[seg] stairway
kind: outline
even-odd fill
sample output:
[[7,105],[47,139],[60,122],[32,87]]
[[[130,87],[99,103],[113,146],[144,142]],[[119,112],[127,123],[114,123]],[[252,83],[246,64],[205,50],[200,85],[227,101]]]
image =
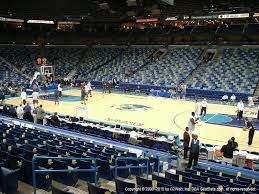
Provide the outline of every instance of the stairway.
[[83,65],[82,62],[86,53],[88,50],[89,49],[83,49],[80,55],[80,60],[79,61],[75,66],[69,73],[67,76],[67,79],[72,79],[75,75],[79,68]]
[[259,98],[259,82],[258,82],[255,90],[253,94],[254,97]]
[[[155,54],[159,52],[160,49],[156,50],[141,62],[144,64],[140,65],[137,69],[134,69],[134,70],[130,77],[133,77],[134,75],[135,74],[139,71],[143,69],[145,67],[152,63],[153,60],[159,60],[161,56],[162,57],[163,57],[165,56],[164,51],[161,55],[160,54],[158,58],[155,58]],[[168,53],[168,50],[166,50],[166,53]]]

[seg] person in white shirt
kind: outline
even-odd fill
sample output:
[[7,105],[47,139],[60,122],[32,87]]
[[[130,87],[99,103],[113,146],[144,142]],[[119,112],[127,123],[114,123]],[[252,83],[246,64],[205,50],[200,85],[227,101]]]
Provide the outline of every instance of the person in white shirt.
[[195,116],[198,117],[199,117],[199,116],[201,112],[201,105],[198,101],[197,99],[195,105],[195,109],[194,113],[195,111]]
[[92,96],[92,92],[91,83],[90,80],[87,84],[88,88],[88,93],[90,96],[91,98]]
[[254,106],[254,103],[253,98],[254,97],[250,96],[248,98],[248,106]]
[[24,89],[22,89],[21,96],[22,102],[24,106],[26,103],[27,95]]
[[206,115],[206,113],[208,104],[206,100],[206,99],[205,97],[201,103],[201,111],[200,116],[204,115],[203,114],[203,112],[205,117]]
[[197,124],[197,120],[195,116],[195,113],[193,112],[192,111],[191,116],[188,122],[188,126],[190,134],[192,134],[193,133],[195,129],[195,125]]
[[225,94],[222,98],[223,101],[227,102],[229,97],[227,97],[229,96]]
[[38,102],[39,92],[35,91],[32,93],[33,104],[35,108],[36,105],[38,105]]
[[234,101],[235,103],[236,97],[233,93],[232,96],[231,95],[230,99],[233,103]]
[[16,112],[18,120],[19,119],[23,119],[23,112],[24,114],[23,108],[21,103],[19,107],[17,107]]
[[243,117],[244,105],[242,101],[243,100],[240,100],[237,105],[237,116],[238,120],[241,120]]
[[133,144],[136,144],[140,141],[136,140],[138,139],[138,133],[136,131],[132,130],[129,134],[130,134],[129,142]]
[[60,82],[58,85],[59,98],[60,97],[62,97],[62,91],[63,89]]
[[85,99],[88,100],[89,91],[90,89],[88,84],[86,84],[84,88],[85,90],[85,95],[86,93]]

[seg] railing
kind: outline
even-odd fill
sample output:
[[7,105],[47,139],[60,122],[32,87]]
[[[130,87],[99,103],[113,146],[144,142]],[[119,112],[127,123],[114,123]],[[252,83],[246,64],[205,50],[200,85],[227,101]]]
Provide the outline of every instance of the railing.
[[158,159],[157,172],[159,177],[160,169],[161,165],[160,164],[161,158],[165,157],[166,158],[167,158],[168,165],[168,169],[171,169],[172,165],[172,161],[175,160],[176,162],[176,168],[179,169],[179,157],[175,155],[170,156],[164,155],[166,156],[160,155],[155,157]]
[[[36,194],[36,173],[51,173],[55,172],[59,173],[64,172],[93,172],[95,176],[95,186],[97,183],[97,171],[96,162],[96,158],[84,158],[66,157],[57,157],[39,156],[35,156],[37,157],[33,157],[32,162],[32,166],[33,190],[34,194]],[[49,170],[36,170],[35,168],[35,164],[36,160],[40,160],[41,159],[49,159],[66,160],[78,160],[91,161],[95,161],[94,164],[94,168],[92,169],[69,169]]]
[[[127,157],[118,157],[115,159],[115,163],[114,170],[115,168],[115,173],[114,177],[116,178],[118,173],[118,169],[128,169],[135,168],[133,169],[140,168],[140,169],[145,168],[146,170],[146,174],[148,177],[149,171],[149,158],[143,158]],[[131,160],[141,161],[145,160],[146,164],[145,166],[133,166],[129,165],[123,166],[118,166],[118,160],[122,161],[123,159],[124,161]]]

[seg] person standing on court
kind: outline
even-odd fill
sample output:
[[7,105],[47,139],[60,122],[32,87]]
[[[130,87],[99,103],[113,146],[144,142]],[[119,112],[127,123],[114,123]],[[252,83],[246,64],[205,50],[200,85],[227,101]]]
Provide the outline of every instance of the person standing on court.
[[201,112],[201,106],[197,99],[196,98],[195,105],[195,116],[198,118]]
[[88,88],[88,94],[91,98],[92,96],[92,89],[90,80],[87,84]]
[[26,103],[27,95],[24,89],[22,89],[21,96],[22,102],[24,106]]
[[201,111],[200,116],[204,115],[205,117],[206,115],[206,113],[208,104],[206,98],[204,98],[201,103]]
[[241,120],[243,117],[244,105],[242,100],[240,100],[237,105],[237,116],[238,120]]
[[199,156],[201,145],[200,141],[198,140],[198,136],[197,134],[193,134],[193,136],[192,141],[191,141],[189,146],[190,150],[189,161],[187,167],[188,168],[190,168],[192,165],[193,162],[193,166],[197,166]]
[[59,104],[59,92],[57,87],[54,91],[54,97],[55,105],[58,104]]
[[195,118],[195,113],[193,112],[192,111],[191,116],[188,122],[188,128],[190,133],[192,134],[193,133],[195,129],[195,125],[198,123],[196,117]]
[[62,93],[63,87],[61,83],[59,83],[57,87],[58,87],[59,97],[62,97]]
[[86,102],[86,92],[84,87],[82,88],[81,89],[81,104],[84,104],[85,106]]
[[246,129],[249,130],[248,137],[248,144],[249,146],[252,145],[254,135],[255,129],[251,120],[250,122],[247,117],[245,120],[246,125]]
[[184,153],[184,159],[187,159],[187,155],[189,148],[190,139],[189,128],[187,127],[186,126],[185,131],[183,135],[183,139]]
[[259,120],[259,104],[258,106],[258,111],[257,116],[257,120]]

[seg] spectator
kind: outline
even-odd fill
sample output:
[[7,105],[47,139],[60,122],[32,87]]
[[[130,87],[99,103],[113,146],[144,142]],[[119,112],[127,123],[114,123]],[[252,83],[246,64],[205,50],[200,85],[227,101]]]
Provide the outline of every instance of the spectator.
[[138,144],[139,143],[138,138],[138,133],[134,130],[133,129],[130,133],[130,135],[129,142],[133,144]]
[[38,106],[38,102],[39,92],[35,91],[33,91],[32,96],[34,108],[37,104]]
[[51,124],[56,127],[60,127],[60,122],[57,112],[55,112],[54,115],[51,116]]
[[44,106],[40,105],[37,109],[36,117],[37,119],[37,123],[39,124],[43,124],[43,120],[45,115],[45,112],[42,107]]
[[18,106],[16,110],[17,118],[22,119],[23,119],[23,112],[24,114],[22,104],[20,104],[19,108]]
[[222,101],[227,102],[229,97],[228,96],[227,94],[223,95],[222,100]]
[[3,88],[1,88],[0,91],[0,105],[3,105],[4,103],[5,98],[5,94]]
[[30,122],[33,122],[33,118],[31,113],[32,109],[30,105],[29,104],[28,102],[27,104],[23,109],[24,113],[23,117],[25,121],[26,120]]
[[231,101],[234,102],[236,101],[236,97],[233,93],[232,96],[230,98]]
[[236,142],[234,137],[231,138],[233,146],[235,150],[238,148],[238,143]]
[[189,161],[187,166],[189,169],[192,165],[192,162],[194,166],[197,166],[199,155],[201,144],[199,140],[198,141],[198,136],[197,134],[193,134],[193,138],[192,141],[191,141],[189,146],[190,150]]
[[31,113],[33,118],[33,122],[36,123],[37,123],[37,117],[36,117],[37,115],[37,111],[38,107],[34,108],[33,108]]
[[188,158],[187,157],[187,152],[188,154],[190,140],[189,129],[190,128],[186,127],[185,130],[183,137],[183,141],[184,151],[184,159]]
[[232,164],[233,157],[233,153],[235,149],[233,145],[233,141],[232,140],[228,140],[228,144],[227,144],[223,146],[222,145],[221,152],[223,152],[223,156],[222,163],[225,164]]
[[2,114],[7,115],[8,114],[8,110],[7,105],[4,105],[2,110]]
[[16,111],[16,109],[12,104],[9,108],[9,115],[13,117],[16,117],[17,116]]

